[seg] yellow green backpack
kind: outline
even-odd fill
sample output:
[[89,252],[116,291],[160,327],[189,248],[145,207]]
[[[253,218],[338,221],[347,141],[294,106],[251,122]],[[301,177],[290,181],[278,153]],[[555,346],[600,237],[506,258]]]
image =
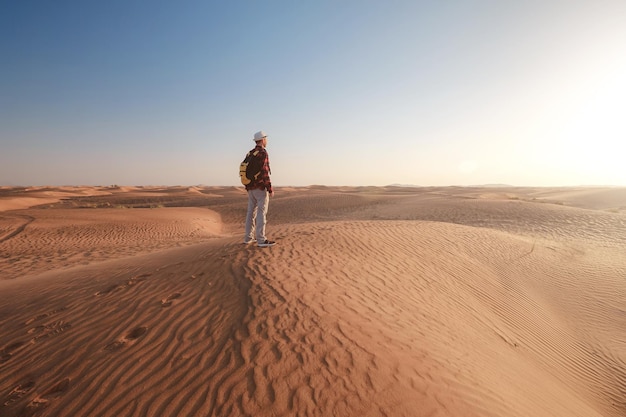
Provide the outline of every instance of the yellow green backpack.
[[239,173],[241,182],[244,186],[249,184],[257,180],[261,173],[262,161],[260,157],[258,156],[261,151],[256,149],[253,149],[247,153],[245,159],[241,162],[240,167]]

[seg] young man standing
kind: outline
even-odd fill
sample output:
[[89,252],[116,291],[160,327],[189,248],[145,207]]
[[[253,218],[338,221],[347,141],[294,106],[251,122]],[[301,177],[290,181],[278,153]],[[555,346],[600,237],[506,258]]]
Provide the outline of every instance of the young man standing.
[[265,148],[267,144],[267,136],[264,131],[255,132],[253,140],[256,142],[256,146],[251,152],[258,151],[256,158],[259,158],[261,163],[261,172],[257,179],[245,186],[248,194],[248,204],[245,228],[245,232],[244,243],[248,244],[256,241],[258,247],[266,247],[273,246],[275,242],[268,240],[265,235],[266,218],[269,204],[269,198],[274,195],[269,173],[271,173],[268,154]]

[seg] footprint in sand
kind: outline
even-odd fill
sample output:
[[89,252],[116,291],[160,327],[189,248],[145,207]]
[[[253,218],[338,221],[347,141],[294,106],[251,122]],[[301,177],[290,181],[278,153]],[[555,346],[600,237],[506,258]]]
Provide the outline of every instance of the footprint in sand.
[[152,274],[150,273],[144,273],[146,274],[141,274],[128,279],[125,283],[121,284],[114,284],[103,290],[95,293],[96,296],[102,296],[110,294],[138,284],[147,280]]
[[181,297],[182,294],[180,293],[174,293],[165,299],[161,300],[161,306],[164,307],[168,307],[172,305],[172,301]]
[[132,342],[144,335],[148,331],[147,327],[141,326],[143,327],[138,327],[134,329],[130,332],[124,337],[120,339],[105,346],[104,350],[110,351],[114,351],[119,349],[131,342]]
[[130,286],[146,281],[152,274],[150,273],[146,273],[135,276],[128,280],[127,285]]
[[62,333],[68,329],[72,327],[71,323],[61,321],[51,323],[34,327],[28,330],[28,334],[35,334],[31,340],[31,342],[36,342],[42,339],[51,337],[56,336]]
[[114,351],[119,349],[125,345],[125,341],[123,340],[118,340],[116,341],[111,343],[106,346],[105,346],[104,350],[109,351]]
[[5,406],[7,406],[14,402],[18,400],[29,392],[35,385],[35,381],[29,381],[19,385],[14,388],[9,394],[3,404]]
[[126,339],[129,340],[134,340],[144,335],[147,331],[147,327],[140,327],[136,328],[126,335]]
[[0,363],[2,363],[6,362],[13,357],[13,352],[25,344],[25,342],[19,342],[15,342],[6,346],[1,350],[0,351]]
[[60,397],[70,386],[70,378],[65,378],[59,382],[43,394],[38,396],[34,399],[27,405],[25,409],[26,415],[32,415],[41,409],[47,407],[50,401]]
[[101,291],[96,292],[95,295],[98,296],[108,295],[109,294],[125,288],[127,286],[125,285],[115,284]]
[[28,325],[29,325],[36,321],[38,321],[47,318],[60,312],[66,311],[66,307],[61,307],[61,308],[53,310],[49,312],[41,314],[28,320],[23,324]]

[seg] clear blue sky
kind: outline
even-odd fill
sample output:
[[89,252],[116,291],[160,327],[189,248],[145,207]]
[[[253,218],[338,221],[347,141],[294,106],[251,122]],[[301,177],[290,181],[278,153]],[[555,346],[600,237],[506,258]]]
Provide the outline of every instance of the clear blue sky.
[[36,1],[0,1],[0,185],[237,185],[238,163],[253,145],[252,136],[257,129],[267,131],[274,185],[385,185],[395,183],[426,185],[464,185],[494,183],[521,185],[562,185],[603,184],[626,185],[626,0],[553,1],[347,1]]

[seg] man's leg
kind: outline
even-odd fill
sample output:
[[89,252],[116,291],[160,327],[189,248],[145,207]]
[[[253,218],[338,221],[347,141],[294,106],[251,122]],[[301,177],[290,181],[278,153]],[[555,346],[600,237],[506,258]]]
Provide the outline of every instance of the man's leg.
[[255,226],[255,222],[257,213],[257,202],[253,191],[257,190],[248,190],[248,205],[246,218],[244,242],[248,243],[254,240],[253,230]]
[[257,205],[256,233],[257,242],[261,243],[267,240],[265,234],[266,220],[267,210],[268,212],[269,198],[267,190],[251,190],[255,193],[255,197]]

